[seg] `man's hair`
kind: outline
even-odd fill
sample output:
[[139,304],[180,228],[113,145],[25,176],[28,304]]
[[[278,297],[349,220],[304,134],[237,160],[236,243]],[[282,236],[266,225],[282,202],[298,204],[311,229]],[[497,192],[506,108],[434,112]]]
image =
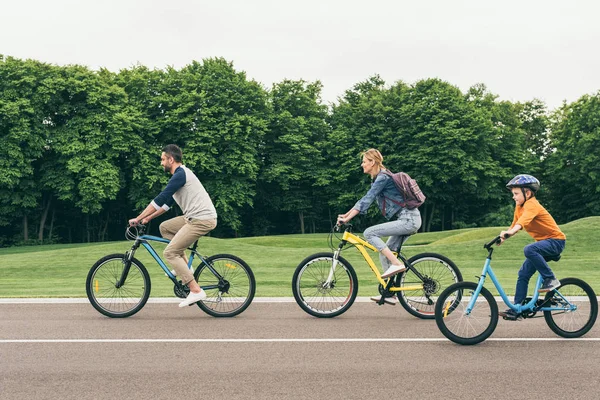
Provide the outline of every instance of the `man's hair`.
[[180,147],[174,144],[167,144],[162,150],[163,152],[173,158],[175,162],[181,163],[182,161],[182,151]]

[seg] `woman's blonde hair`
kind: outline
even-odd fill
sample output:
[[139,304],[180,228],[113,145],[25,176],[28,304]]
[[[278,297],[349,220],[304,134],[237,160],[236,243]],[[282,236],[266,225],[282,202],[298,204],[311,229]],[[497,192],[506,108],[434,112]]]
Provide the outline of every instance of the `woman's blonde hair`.
[[383,157],[379,150],[372,148],[362,153],[362,156],[367,158],[369,160],[374,161],[376,166],[377,166],[381,169],[386,167],[383,164]]

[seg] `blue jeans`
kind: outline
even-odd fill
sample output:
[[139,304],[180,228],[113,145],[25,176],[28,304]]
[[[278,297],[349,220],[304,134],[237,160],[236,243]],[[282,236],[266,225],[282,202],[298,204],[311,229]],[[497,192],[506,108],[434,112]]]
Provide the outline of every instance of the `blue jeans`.
[[[364,232],[364,238],[381,252],[387,247],[393,251],[397,251],[408,236],[416,233],[421,225],[421,216],[419,210],[415,208],[411,210],[407,209],[401,209],[397,216],[396,220],[377,225],[367,228]],[[380,260],[384,273],[391,263],[383,254],[380,254]],[[387,243],[383,243],[382,236],[389,236]]]
[[524,253],[526,259],[519,271],[518,276],[514,300],[515,305],[521,303],[526,297],[528,289],[528,282],[537,270],[544,279],[551,278],[555,278],[554,274],[543,257],[555,257],[561,254],[565,247],[565,240],[553,239],[545,239],[525,246]]

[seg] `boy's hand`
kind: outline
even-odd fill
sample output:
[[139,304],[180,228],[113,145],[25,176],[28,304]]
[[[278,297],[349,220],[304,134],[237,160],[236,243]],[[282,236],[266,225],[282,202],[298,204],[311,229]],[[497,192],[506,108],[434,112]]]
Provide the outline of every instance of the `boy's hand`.
[[130,226],[135,226],[139,224],[139,220],[138,222],[137,218],[133,218],[128,221]]
[[498,244],[498,246],[502,244],[505,240],[511,236],[512,236],[510,232],[508,231],[501,231],[501,233],[499,235],[501,240]]

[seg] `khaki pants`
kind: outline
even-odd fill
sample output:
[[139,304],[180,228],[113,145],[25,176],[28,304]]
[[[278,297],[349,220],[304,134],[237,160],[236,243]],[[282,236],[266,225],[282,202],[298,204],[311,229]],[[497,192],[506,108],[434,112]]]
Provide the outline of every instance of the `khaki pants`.
[[183,284],[187,284],[194,279],[192,274],[183,257],[185,250],[199,238],[203,236],[215,228],[217,224],[216,219],[205,220],[189,219],[183,216],[179,216],[165,221],[159,227],[162,237],[171,240],[165,249],[163,254],[166,260],[171,264],[175,271],[176,275],[180,277]]

